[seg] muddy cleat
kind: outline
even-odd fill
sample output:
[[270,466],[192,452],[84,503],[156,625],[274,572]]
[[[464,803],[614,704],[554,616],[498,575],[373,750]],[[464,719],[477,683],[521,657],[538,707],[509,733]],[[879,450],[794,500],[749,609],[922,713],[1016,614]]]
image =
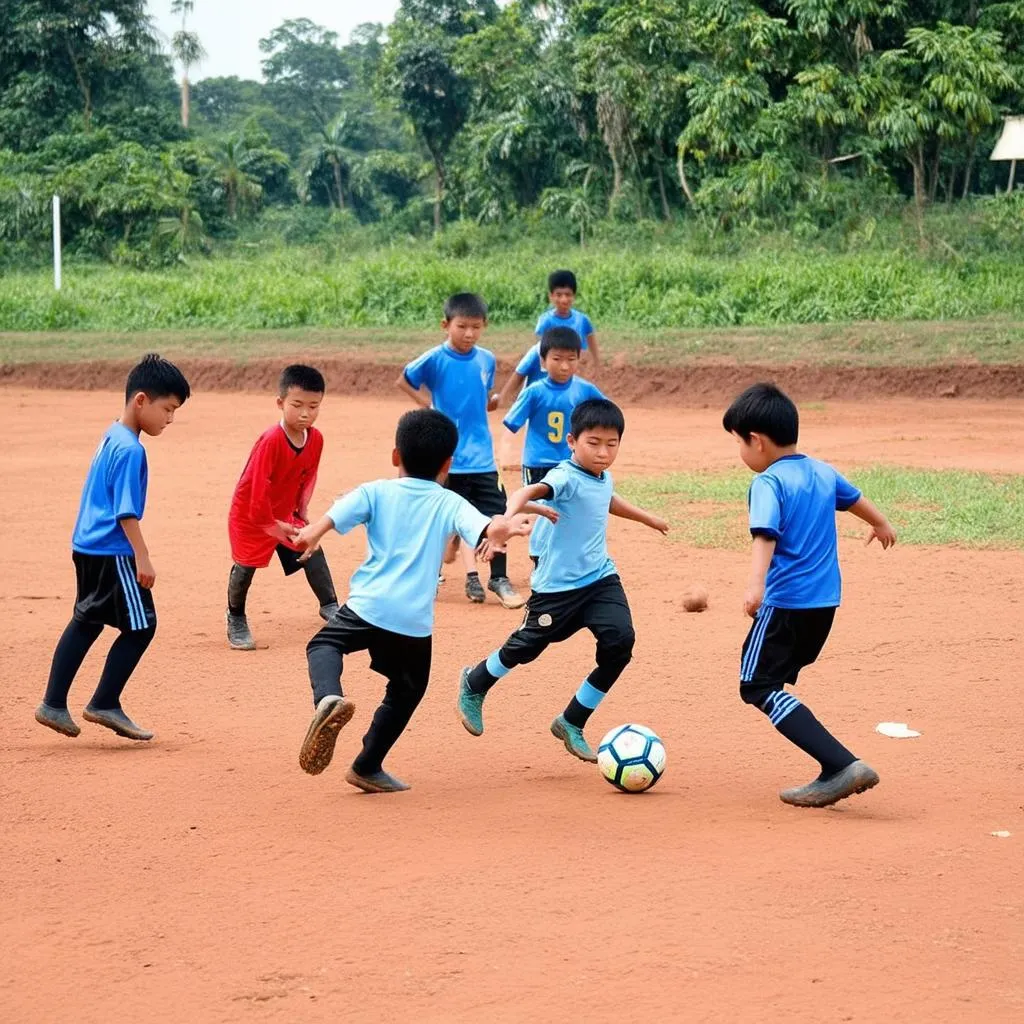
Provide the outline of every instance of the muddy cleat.
[[134,723],[121,709],[97,709],[88,704],[83,711],[83,717],[86,721],[100,725],[111,730],[121,737],[139,741],[148,741],[154,739],[154,733]]
[[325,622],[329,622],[340,609],[340,605],[336,602],[322,605],[319,610],[319,615]]
[[581,729],[568,723],[562,714],[552,722],[551,729],[552,734],[561,740],[568,751],[574,756],[586,762],[597,763],[597,757],[587,742]]
[[232,615],[230,611],[226,613],[227,635],[229,646],[235,650],[251,651],[256,649],[256,644],[251,632],[245,615]]
[[527,601],[515,589],[507,577],[490,578],[487,588],[494,593],[505,608],[516,609],[523,607]]
[[793,806],[818,808],[830,806],[847,797],[864,792],[878,784],[879,778],[877,772],[864,762],[859,760],[854,762],[846,768],[825,780],[818,779],[806,785],[781,791],[779,795],[782,801]]
[[382,770],[367,776],[362,776],[351,767],[346,774],[345,778],[348,783],[367,793],[384,793],[405,791],[410,790],[411,786]]
[[80,735],[81,729],[74,721],[67,709],[58,709],[50,707],[44,702],[39,705],[35,713],[35,721],[63,735],[74,738]]
[[484,603],[485,599],[485,592],[478,575],[475,574],[471,575],[467,575],[465,586],[465,593],[468,599],[474,603]]
[[482,709],[486,694],[478,694],[471,690],[469,686],[470,668],[463,668],[460,677],[458,701],[458,709],[461,721],[466,730],[474,736],[482,735],[484,728]]
[[301,768],[309,774],[316,775],[321,773],[330,765],[339,731],[351,720],[355,710],[355,705],[344,697],[335,695],[328,695],[319,701],[300,751],[299,762]]

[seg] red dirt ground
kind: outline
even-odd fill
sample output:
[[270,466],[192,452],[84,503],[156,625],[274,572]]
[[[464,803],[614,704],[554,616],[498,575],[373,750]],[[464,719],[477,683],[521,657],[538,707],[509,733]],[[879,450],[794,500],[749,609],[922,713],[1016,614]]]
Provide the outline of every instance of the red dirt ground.
[[[252,440],[275,415],[272,397],[199,394],[162,438],[149,441],[151,486],[145,529],[157,568],[158,637],[126,693],[127,710],[158,733],[152,745],[133,745],[86,724],[81,738],[67,741],[33,723],[53,646],[69,615],[75,583],[67,550],[82,478],[100,433],[119,410],[117,394],[7,390],[4,396],[0,669],[7,699],[0,734],[0,1018],[7,1024],[55,1022],[533,1022],[590,1020],[1007,1022],[1024,1020],[1024,712],[1020,698],[1022,553],[897,548],[888,554],[843,541],[847,598],[825,655],[797,691],[883,777],[880,788],[829,811],[801,811],[780,804],[775,790],[813,775],[809,763],[735,696],[745,554],[692,550],[629,523],[615,522],[610,541],[633,605],[639,639],[635,660],[589,729],[593,739],[622,721],[640,721],[662,734],[670,756],[665,779],[647,796],[623,797],[562,750],[546,728],[590,666],[591,641],[582,635],[507,679],[488,701],[488,733],[474,740],[456,722],[453,705],[457,667],[489,652],[520,619],[496,606],[468,607],[455,580],[441,589],[432,688],[388,764],[415,789],[399,796],[365,797],[343,783],[342,772],[383,689],[358,656],[345,675],[358,717],[341,739],[337,763],[319,778],[304,776],[296,759],[311,709],[303,650],[318,621],[305,584],[270,569],[256,578],[250,613],[265,651],[232,653],[223,641],[227,500]],[[843,465],[872,461],[1024,472],[1020,403],[896,402],[805,409],[804,446]],[[617,473],[734,466],[736,454],[713,410],[632,409]],[[399,400],[328,398],[320,422],[328,445],[315,507],[363,479],[385,475]],[[363,552],[362,532],[327,543],[335,574],[342,586]],[[700,580],[712,593],[706,615],[682,615],[679,598],[685,583]],[[107,643],[88,659],[71,699],[79,716]],[[924,735],[895,741],[873,732],[880,720],[907,721]],[[525,586],[527,558],[524,548],[512,553],[514,576]]]

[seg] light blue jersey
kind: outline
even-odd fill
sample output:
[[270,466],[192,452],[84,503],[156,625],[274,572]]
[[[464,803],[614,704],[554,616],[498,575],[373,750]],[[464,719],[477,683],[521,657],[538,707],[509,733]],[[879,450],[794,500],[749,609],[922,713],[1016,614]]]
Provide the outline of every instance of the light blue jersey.
[[841,600],[841,578],[838,557],[835,512],[847,510],[861,498],[861,492],[846,480],[831,465],[796,453],[781,458],[752,480],[748,496],[750,533],[774,538],[777,544],[767,575],[764,605],[789,609],[837,607]]
[[[588,349],[588,337],[594,333],[592,324],[587,316],[574,309],[570,310],[570,316],[565,318],[559,317],[553,307],[540,316],[534,333],[539,337],[547,330],[554,327],[568,327],[574,330],[580,338],[582,351]],[[543,367],[540,355],[540,342],[538,341],[523,356],[516,368],[516,373],[525,378],[525,387],[547,377]]]
[[121,525],[121,520],[128,518],[141,520],[145,509],[148,480],[147,456],[138,434],[118,422],[107,429],[96,451],[83,490],[72,542],[73,550],[84,554],[130,556],[134,552]]
[[514,434],[528,424],[522,465],[532,468],[552,467],[572,456],[567,440],[573,409],[585,400],[605,397],[595,384],[575,376],[564,384],[556,384],[548,376],[524,389],[504,419],[504,425]]
[[476,346],[468,354],[460,354],[446,343],[430,350],[408,364],[404,372],[405,380],[415,389],[425,385],[431,393],[433,407],[453,420],[458,430],[458,445],[450,472],[457,474],[493,472],[497,469],[488,420],[487,405],[494,386],[496,361],[492,352]]
[[438,573],[447,541],[454,533],[474,549],[491,521],[458,495],[431,481],[408,477],[366,483],[338,499],[327,513],[339,533],[345,534],[361,523],[367,527],[368,557],[352,576],[346,605],[363,620],[382,629],[407,636],[424,637],[432,633]]
[[608,555],[606,537],[610,506],[614,491],[612,477],[607,471],[598,476],[589,473],[572,460],[566,460],[550,471],[542,482],[551,488],[552,494],[546,502],[559,512],[559,520],[544,531],[540,543],[539,564],[532,574],[531,587],[535,593],[555,593],[583,588],[617,572],[615,565]]

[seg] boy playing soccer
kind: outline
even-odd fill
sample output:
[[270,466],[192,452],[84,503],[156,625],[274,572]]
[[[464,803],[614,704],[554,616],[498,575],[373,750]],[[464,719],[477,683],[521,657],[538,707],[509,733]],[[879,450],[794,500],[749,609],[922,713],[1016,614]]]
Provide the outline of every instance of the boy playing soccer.
[[800,670],[816,661],[828,637],[841,596],[841,580],[837,551],[836,511],[848,511],[870,525],[869,544],[877,538],[884,550],[896,543],[896,534],[883,514],[831,466],[797,452],[799,417],[795,404],[772,384],[757,384],[743,392],[723,415],[723,427],[736,438],[744,464],[756,473],[749,491],[749,520],[753,543],[752,571],[744,599],[744,610],[754,621],[742,649],[740,692],[743,701],[759,708],[779,732],[820,764],[819,778],[806,785],[781,791],[781,800],[794,806],[825,807],[877,785],[878,773],[839,743],[801,702],[783,687],[796,684]]
[[308,504],[314,489],[323,446],[323,435],[314,427],[325,391],[325,380],[318,370],[304,365],[290,365],[281,373],[277,403],[282,419],[257,439],[233,495],[228,522],[233,563],[228,580],[227,636],[230,647],[237,650],[256,650],[256,645],[246,618],[246,598],[256,570],[268,566],[275,551],[287,577],[304,568],[306,578],[318,601],[322,618],[328,620],[339,607],[330,570],[322,551],[302,562],[290,539],[295,530],[308,524]]
[[515,667],[534,661],[550,644],[563,642],[585,627],[597,638],[596,666],[550,727],[571,754],[584,761],[598,760],[582,733],[589,718],[630,661],[635,638],[629,607],[616,567],[607,553],[606,534],[609,514],[634,520],[666,534],[669,525],[662,519],[617,497],[609,470],[616,458],[625,420],[618,407],[606,399],[590,399],[579,404],[572,412],[569,442],[573,457],[552,469],[542,482],[519,489],[509,500],[508,515],[519,513],[527,503],[545,499],[555,514],[553,527],[544,531],[539,563],[532,576],[532,592],[523,624],[504,644],[472,669],[462,669],[457,707],[464,727],[474,736],[483,734],[482,706],[488,691]]
[[549,275],[548,284],[550,307],[539,319],[535,329],[536,341],[524,355],[502,390],[499,401],[502,406],[506,405],[516,397],[524,383],[528,386],[542,379],[546,372],[540,352],[540,343],[545,332],[554,328],[569,328],[579,336],[581,351],[589,351],[594,367],[598,366],[600,359],[597,339],[592,325],[588,317],[574,307],[577,289],[577,280],[574,273],[568,270],[557,270]]
[[386,692],[345,780],[366,792],[395,792],[410,787],[384,770],[382,762],[405,728],[425,692],[430,673],[436,573],[445,544],[453,533],[461,537],[470,552],[485,544],[502,548],[512,531],[505,516],[487,517],[451,490],[441,487],[459,443],[456,425],[435,409],[406,412],[398,424],[392,462],[399,470],[398,478],[367,483],[340,498],[320,521],[299,531],[294,538],[310,558],[327,532],[346,533],[361,523],[367,528],[368,558],[352,576],[347,603],[309,643],[306,655],[316,711],[300,751],[300,766],[310,774],[320,774],[330,763],[339,730],[353,717],[354,705],[344,697],[340,682],[345,655],[368,649],[371,669],[387,677]]
[[45,695],[34,716],[38,722],[66,736],[77,737],[81,730],[69,713],[66,701],[76,673],[106,624],[121,631],[111,647],[97,687],[82,717],[133,740],[151,740],[154,734],[131,721],[119,703],[124,688],[154,636],[157,621],[152,593],[156,575],[141,529],[148,483],[147,457],[139,435],[158,436],[173,422],[175,412],[190,396],[190,385],[177,367],[157,355],[147,355],[127,376],[125,408],[120,418],[106,431],[94,456],[83,490],[72,542],[77,588],[73,616],[55,650]]
[[[487,517],[505,514],[506,498],[500,485],[487,414],[497,407],[497,396],[492,394],[496,363],[494,355],[476,344],[487,324],[487,306],[479,296],[462,292],[446,301],[442,326],[448,335],[446,341],[408,364],[396,384],[420,406],[439,410],[455,422],[458,433],[458,444],[446,485]],[[525,602],[508,579],[506,554],[499,551],[491,562],[489,588],[506,608],[520,608]],[[484,603],[485,593],[475,566],[473,548],[462,548],[462,557],[466,575],[465,593],[471,602]]]
[[[540,341],[540,354],[546,375],[523,390],[503,421],[506,429],[514,435],[527,423],[527,431],[523,462],[523,486],[540,483],[555,466],[571,457],[567,436],[573,410],[584,400],[605,397],[595,385],[576,376],[582,343],[576,332],[566,326],[547,329]],[[530,536],[529,552],[536,564],[546,526],[538,519]]]

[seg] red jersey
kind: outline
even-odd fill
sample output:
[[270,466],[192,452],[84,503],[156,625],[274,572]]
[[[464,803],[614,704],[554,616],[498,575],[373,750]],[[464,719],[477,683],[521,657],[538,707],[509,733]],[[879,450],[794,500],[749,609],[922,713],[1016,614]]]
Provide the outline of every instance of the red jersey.
[[254,445],[234,493],[229,514],[228,526],[233,560],[243,567],[262,568],[268,565],[277,545],[284,542],[278,534],[275,522],[282,521],[301,526],[314,488],[323,447],[323,435],[314,428],[309,428],[304,446],[299,450],[293,446],[281,424],[277,424],[263,433]]

